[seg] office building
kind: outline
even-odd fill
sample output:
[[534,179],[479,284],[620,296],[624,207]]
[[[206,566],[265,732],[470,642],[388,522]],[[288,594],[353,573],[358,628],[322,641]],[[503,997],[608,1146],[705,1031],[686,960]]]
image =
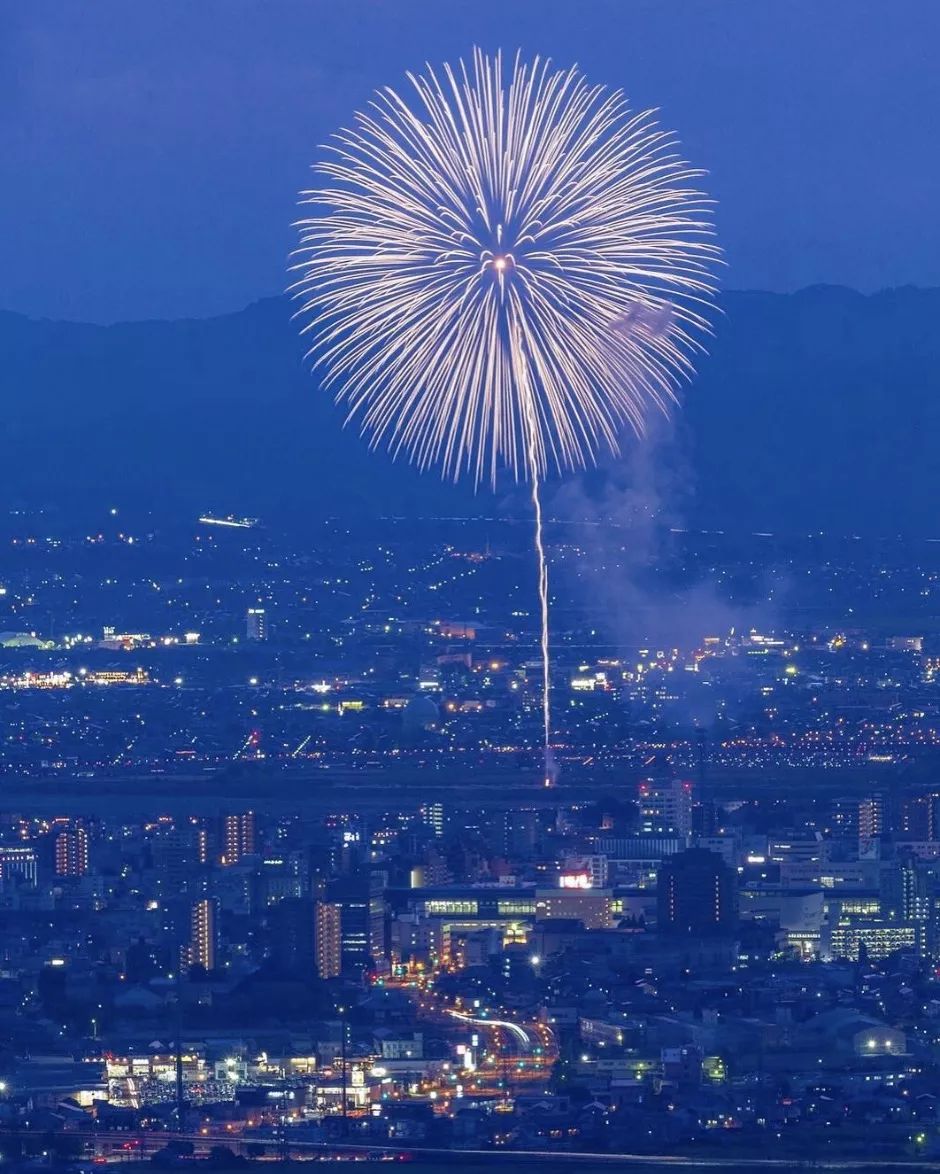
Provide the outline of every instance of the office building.
[[707,936],[733,932],[738,919],[736,876],[720,856],[704,849],[694,848],[666,858],[661,865],[657,880],[657,925],[661,933]]
[[536,920],[577,920],[589,929],[609,929],[612,924],[612,892],[605,889],[581,889],[558,888],[536,890],[535,897]]
[[882,866],[880,893],[880,908],[887,918],[905,922],[922,922],[928,919],[930,911],[930,878],[927,864],[910,859],[897,861]]
[[444,833],[445,818],[443,805],[438,802],[423,805],[419,810],[419,814],[422,824],[431,830],[436,837],[442,837]]
[[682,780],[648,778],[641,781],[638,786],[639,820],[639,831],[645,835],[672,835],[687,836],[692,832],[693,812],[693,787],[691,782]]
[[328,885],[326,894],[328,902],[338,907],[339,915],[341,967],[343,972],[352,973],[370,967],[385,957],[385,907],[383,874],[369,871],[360,871],[352,876],[339,878]]
[[36,851],[30,847],[5,846],[0,848],[0,890],[10,887],[24,886],[30,888],[35,888],[38,882],[38,859]]

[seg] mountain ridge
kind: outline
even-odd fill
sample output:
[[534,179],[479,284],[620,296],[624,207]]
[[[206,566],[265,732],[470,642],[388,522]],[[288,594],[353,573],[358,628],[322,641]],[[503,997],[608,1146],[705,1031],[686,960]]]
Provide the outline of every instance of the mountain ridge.
[[[0,310],[0,369],[8,386],[2,423],[5,459],[0,466],[0,489],[7,500],[33,502],[68,495],[140,495],[179,509],[228,509],[261,514],[288,509],[316,516],[424,512],[433,507],[468,513],[492,508],[492,497],[448,488],[432,473],[423,476],[369,449],[310,375],[289,299],[275,296],[213,318],[136,321],[102,325],[40,319]],[[843,286],[817,285],[790,294],[727,290],[696,380],[685,390],[665,462],[682,466],[682,477],[653,488],[692,526],[765,530],[940,533],[932,502],[940,495],[940,465],[933,448],[940,429],[940,289],[903,286],[866,295]],[[650,453],[632,441],[627,444],[628,480],[650,476]]]

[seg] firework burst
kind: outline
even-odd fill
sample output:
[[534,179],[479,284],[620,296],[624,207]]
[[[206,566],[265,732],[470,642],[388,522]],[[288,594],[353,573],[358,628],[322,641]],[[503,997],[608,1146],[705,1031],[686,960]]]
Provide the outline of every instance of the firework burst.
[[548,590],[538,486],[548,473],[582,468],[605,450],[616,452],[625,427],[641,434],[650,408],[666,408],[691,368],[714,288],[711,272],[716,258],[708,201],[695,187],[697,177],[650,112],[633,113],[622,93],[590,85],[576,69],[558,71],[539,59],[504,69],[502,58],[475,52],[471,63],[409,77],[413,90],[410,103],[388,88],[379,93],[350,129],[339,132],[317,170],[324,184],[300,197],[317,212],[299,221],[300,244],[294,255],[294,292],[313,340],[311,356],[364,434],[423,467],[438,466],[445,476],[495,482],[501,468],[532,484],[542,621],[543,709],[546,748],[550,731],[548,676]]

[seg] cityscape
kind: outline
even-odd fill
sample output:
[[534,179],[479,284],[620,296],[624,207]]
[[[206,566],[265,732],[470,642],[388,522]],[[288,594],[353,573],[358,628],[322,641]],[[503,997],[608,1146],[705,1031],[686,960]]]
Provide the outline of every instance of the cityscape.
[[0,1174],[281,1171],[382,1162],[442,1174],[940,1171],[940,169],[931,131],[940,123],[937,0],[159,0],[0,0],[0,691]]
[[[405,1157],[441,1152],[689,1154],[729,1162],[753,1158],[771,1141],[778,1158],[871,1156],[873,1118],[885,1159],[928,1159],[936,1152],[940,1025],[940,792],[936,785],[940,643],[933,544],[673,533],[651,579],[631,573],[629,532],[611,533],[603,569],[635,602],[635,643],[581,584],[582,532],[551,517],[557,777],[541,774],[536,620],[520,579],[514,522],[494,519],[353,528],[329,521],[316,542],[235,514],[126,522],[119,507],[102,507],[93,527],[43,513],[8,518],[0,661],[4,787],[0,835],[4,1039],[0,1112],[10,1153],[126,1161],[128,1148],[171,1164],[193,1155]],[[666,639],[668,616],[683,644]]]

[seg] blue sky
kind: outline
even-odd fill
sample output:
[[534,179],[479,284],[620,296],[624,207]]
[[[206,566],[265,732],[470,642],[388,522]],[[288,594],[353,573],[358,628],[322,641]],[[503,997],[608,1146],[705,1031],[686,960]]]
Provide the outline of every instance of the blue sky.
[[561,65],[578,62],[590,78],[626,90],[636,107],[658,107],[691,161],[709,170],[731,287],[787,290],[818,282],[838,282],[866,290],[901,284],[940,285],[940,69],[940,2],[932,0],[450,0],[7,0],[0,8],[0,307],[40,315],[100,321],[209,314],[231,310],[282,289],[295,198],[320,143],[382,84],[399,85],[406,70],[459,57],[475,45],[549,55]]

